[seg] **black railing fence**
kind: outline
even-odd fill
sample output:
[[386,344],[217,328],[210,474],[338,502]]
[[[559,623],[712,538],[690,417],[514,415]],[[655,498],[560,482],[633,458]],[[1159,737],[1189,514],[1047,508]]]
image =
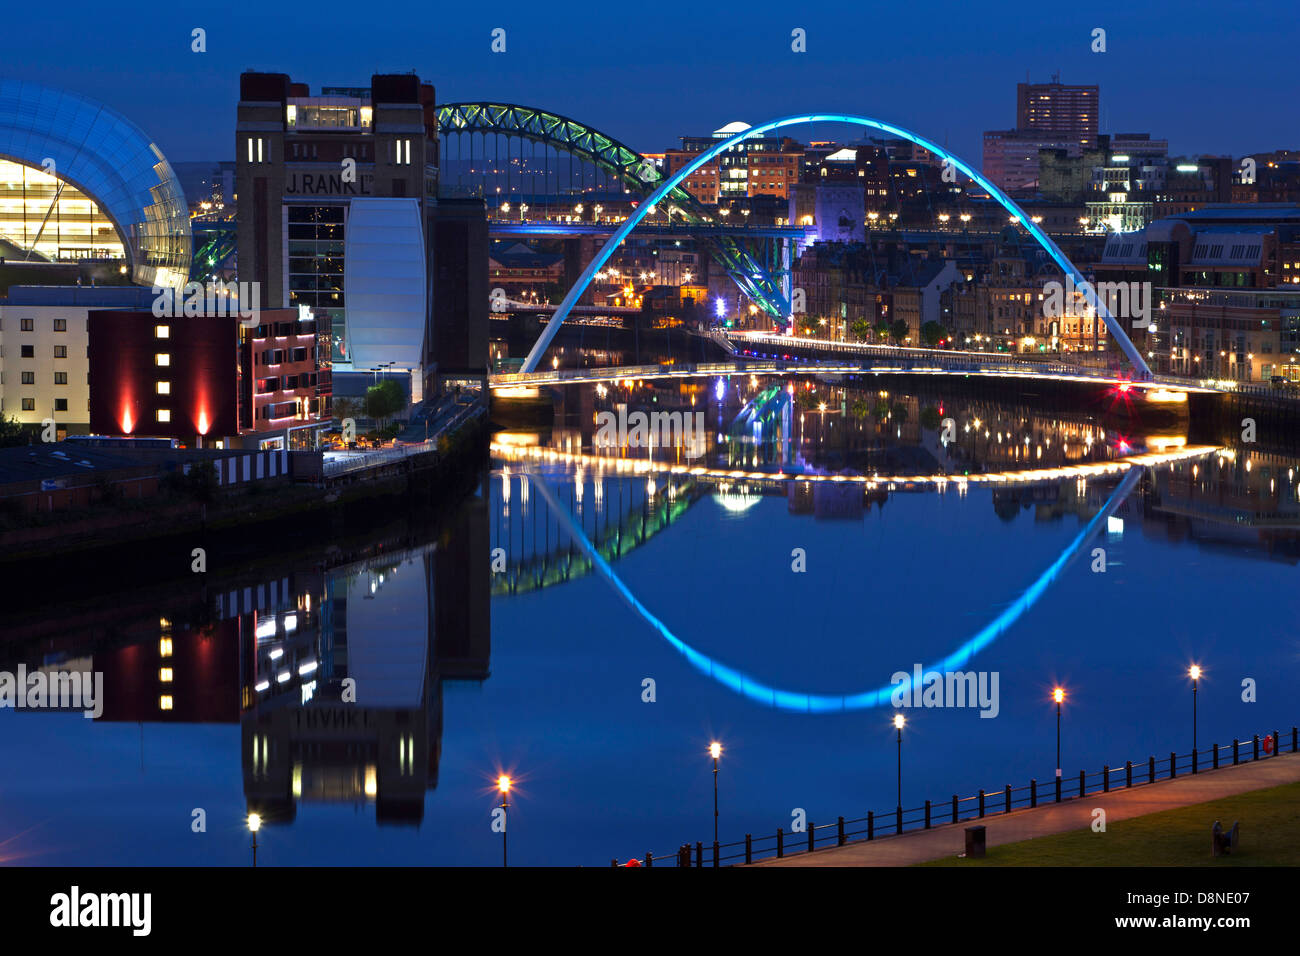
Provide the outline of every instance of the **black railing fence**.
[[[1017,788],[1009,784],[997,789],[981,789],[974,795],[934,801],[926,800],[922,806],[910,808],[897,807],[883,812],[868,811],[866,816],[849,819],[841,816],[829,824],[807,821],[802,831],[777,828],[774,834],[755,836],[747,833],[742,841],[684,844],[674,853],[658,856],[648,853],[638,863],[643,866],[715,867],[752,863],[755,859],[787,856],[944,825],[979,819],[1016,810],[1154,783],[1158,780],[1175,778],[1181,773],[1191,773],[1272,758],[1287,751],[1287,739],[1277,732],[1244,740],[1234,738],[1230,744],[1216,744],[1185,754],[1151,755],[1145,761],[1103,765],[1102,770],[1033,780]],[[1289,752],[1296,753],[1300,735],[1294,725],[1289,732]],[[626,865],[612,859],[611,866]]]

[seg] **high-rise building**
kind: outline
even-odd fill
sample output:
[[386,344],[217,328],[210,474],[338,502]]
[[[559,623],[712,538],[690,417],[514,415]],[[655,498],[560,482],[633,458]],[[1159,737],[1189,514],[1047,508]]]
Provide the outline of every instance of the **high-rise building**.
[[1064,150],[1068,157],[1075,158],[1096,145],[1098,132],[1099,89],[1098,85],[1065,85],[1054,77],[1052,82],[1043,84],[1021,83],[1017,85],[1017,124],[1014,129],[985,131],[982,168],[985,176],[1001,189],[1010,192],[1031,192],[1039,188],[1039,150]]
[[1017,83],[1017,107],[1016,128],[1021,131],[1059,134],[1083,148],[1094,146],[1098,131],[1099,85],[1065,85],[1055,79],[1048,83]]
[[238,273],[241,282],[260,283],[260,307],[270,309],[307,307],[318,322],[329,322],[334,370],[342,375],[385,367],[411,373],[413,395],[420,398],[431,305],[429,285],[432,221],[436,205],[438,142],[434,89],[414,75],[374,75],[368,89],[323,88],[318,95],[283,74],[249,72],[241,76],[237,121]]

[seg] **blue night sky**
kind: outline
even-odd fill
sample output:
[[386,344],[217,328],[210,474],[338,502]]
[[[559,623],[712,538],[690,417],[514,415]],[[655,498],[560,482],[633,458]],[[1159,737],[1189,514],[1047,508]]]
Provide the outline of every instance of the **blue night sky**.
[[[1297,99],[1295,20],[1276,4],[1187,0],[1136,5],[1108,0],[1075,6],[1045,3],[797,4],[767,2],[657,7],[635,3],[572,7],[554,3],[446,4],[392,0],[376,6],[328,0],[281,9],[276,5],[235,0],[221,5],[161,5],[138,17],[113,6],[79,4],[53,35],[47,8],[26,3],[9,10],[0,44],[0,71],[93,95],[134,119],[174,161],[231,158],[239,73],[247,68],[284,72],[311,85],[366,85],[372,72],[414,70],[437,86],[439,101],[492,99],[538,106],[581,120],[645,152],[676,146],[679,135],[705,133],[737,118],[751,123],[809,109],[859,111],[905,125],[978,163],[982,130],[1013,127],[1016,81],[1046,81],[1059,70],[1063,82],[1100,84],[1102,132],[1149,132],[1169,139],[1172,154],[1247,152],[1297,146],[1285,117],[1294,116]],[[495,26],[507,29],[507,53],[490,53],[490,33]],[[807,30],[807,54],[792,54],[790,35],[796,26]],[[191,29],[207,30],[207,54],[191,53]],[[1091,30],[1107,29],[1107,53],[1091,53]]]

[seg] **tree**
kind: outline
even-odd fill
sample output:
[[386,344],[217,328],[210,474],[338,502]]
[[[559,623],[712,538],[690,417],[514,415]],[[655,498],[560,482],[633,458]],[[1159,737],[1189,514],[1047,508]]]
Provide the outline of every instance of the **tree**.
[[332,403],[333,417],[341,422],[350,418],[354,420],[364,414],[364,403],[356,398],[344,396],[335,396]]
[[29,444],[29,437],[17,419],[0,414],[0,447],[11,447]]
[[939,322],[931,320],[923,324],[920,330],[920,336],[923,343],[928,347],[936,347],[940,342],[948,337],[947,331]]
[[365,400],[365,413],[379,424],[403,409],[406,404],[405,392],[396,380],[386,378],[381,382],[368,388]]
[[187,478],[188,491],[199,502],[207,503],[215,497],[219,484],[215,463],[211,461],[202,461],[192,465]]
[[850,328],[853,333],[859,341],[864,341],[870,333],[871,329],[870,323],[864,318],[859,318],[853,322]]
[[937,430],[941,427],[942,421],[942,417],[937,406],[932,405],[928,405],[921,410],[920,419],[920,423],[922,427],[928,430]]
[[889,335],[890,329],[889,323],[883,319],[879,319],[875,325],[874,328],[877,338],[883,340]]
[[900,319],[896,319],[889,325],[889,332],[896,344],[901,344],[908,334],[908,326],[905,320]]

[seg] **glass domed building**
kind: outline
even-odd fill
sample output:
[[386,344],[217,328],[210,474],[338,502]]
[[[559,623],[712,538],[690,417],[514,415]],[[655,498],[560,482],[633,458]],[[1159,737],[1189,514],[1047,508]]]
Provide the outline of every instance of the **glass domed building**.
[[97,258],[124,258],[136,284],[180,288],[188,279],[192,253],[191,229],[183,191],[167,160],[147,135],[122,115],[89,98],[29,81],[0,78],[0,245],[18,252],[5,258],[39,262]]

